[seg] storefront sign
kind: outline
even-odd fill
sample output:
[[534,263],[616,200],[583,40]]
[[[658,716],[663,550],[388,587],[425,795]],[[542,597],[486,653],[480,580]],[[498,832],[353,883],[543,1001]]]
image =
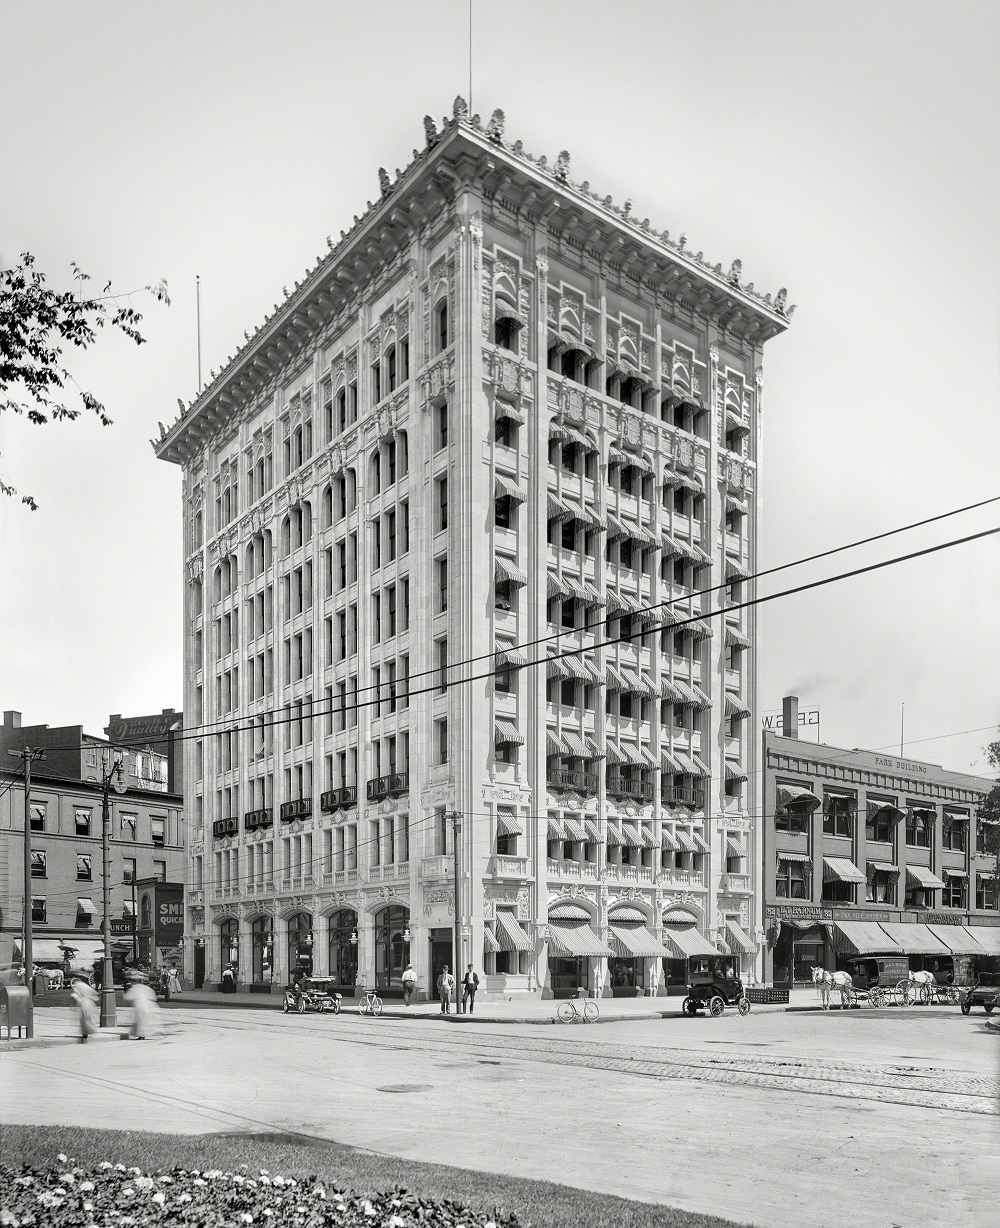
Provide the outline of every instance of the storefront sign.
[[955,925],[966,925],[970,923],[968,916],[929,911],[916,913],[916,922],[923,924],[930,923],[938,925],[944,924]]
[[834,907],[819,905],[766,904],[764,910],[765,918],[782,920],[853,921],[866,921],[870,922],[893,921],[898,917],[894,914],[878,911],[844,907]]
[[155,916],[155,939],[157,946],[176,946],[182,941],[184,929],[183,889],[180,885],[170,884],[159,884],[156,889]]
[[119,936],[131,936],[135,930],[135,918],[131,916],[120,918],[111,918],[109,924],[109,932],[112,937]]

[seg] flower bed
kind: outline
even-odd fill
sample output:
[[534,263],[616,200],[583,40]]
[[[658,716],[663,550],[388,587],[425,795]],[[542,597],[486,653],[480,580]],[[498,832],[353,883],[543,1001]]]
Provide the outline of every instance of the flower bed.
[[0,1167],[0,1188],[4,1191],[0,1228],[47,1228],[51,1225],[66,1225],[75,1228],[128,1228],[167,1223],[193,1228],[242,1228],[246,1225],[262,1225],[266,1228],[354,1228],[409,1228],[414,1225],[436,1228],[516,1228],[517,1216],[474,1212],[452,1201],[419,1198],[401,1189],[382,1195],[366,1196],[349,1193],[316,1178],[289,1178],[260,1170],[255,1173],[175,1169],[161,1174],[144,1174],[139,1168],[105,1162],[88,1169],[61,1153],[50,1169]]

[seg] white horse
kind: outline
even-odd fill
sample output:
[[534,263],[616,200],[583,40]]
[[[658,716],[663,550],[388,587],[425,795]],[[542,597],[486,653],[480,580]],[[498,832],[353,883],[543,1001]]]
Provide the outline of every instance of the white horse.
[[818,987],[824,1009],[830,1009],[832,991],[840,992],[842,1005],[849,1005],[851,995],[850,993],[853,983],[850,974],[842,971],[830,972],[819,966],[813,966],[812,971],[812,981]]

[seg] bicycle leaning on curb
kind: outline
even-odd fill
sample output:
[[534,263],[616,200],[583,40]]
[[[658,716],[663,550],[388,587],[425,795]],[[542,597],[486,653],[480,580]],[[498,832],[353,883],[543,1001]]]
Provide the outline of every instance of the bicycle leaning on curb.
[[599,1016],[599,1010],[596,1002],[590,999],[583,1000],[582,1005],[575,999],[568,999],[559,1004],[557,1011],[557,1018],[564,1023],[578,1022],[589,1023],[596,1021]]
[[363,1015],[370,1014],[377,1016],[381,1015],[383,1007],[382,1001],[374,990],[370,989],[366,989],[363,997],[360,1001],[358,1007],[359,1013]]

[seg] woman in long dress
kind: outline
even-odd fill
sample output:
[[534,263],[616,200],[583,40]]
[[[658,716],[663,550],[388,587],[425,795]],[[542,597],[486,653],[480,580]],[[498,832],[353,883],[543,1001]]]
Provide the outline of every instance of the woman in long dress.
[[85,978],[77,977],[72,981],[72,993],[78,1014],[81,1039],[81,1043],[86,1042],[89,1036],[99,1028],[99,1001],[97,992]]
[[156,1000],[156,993],[144,980],[136,979],[125,993],[125,1001],[133,1007],[134,1017],[131,1033],[132,1039],[145,1039],[155,1028]]

